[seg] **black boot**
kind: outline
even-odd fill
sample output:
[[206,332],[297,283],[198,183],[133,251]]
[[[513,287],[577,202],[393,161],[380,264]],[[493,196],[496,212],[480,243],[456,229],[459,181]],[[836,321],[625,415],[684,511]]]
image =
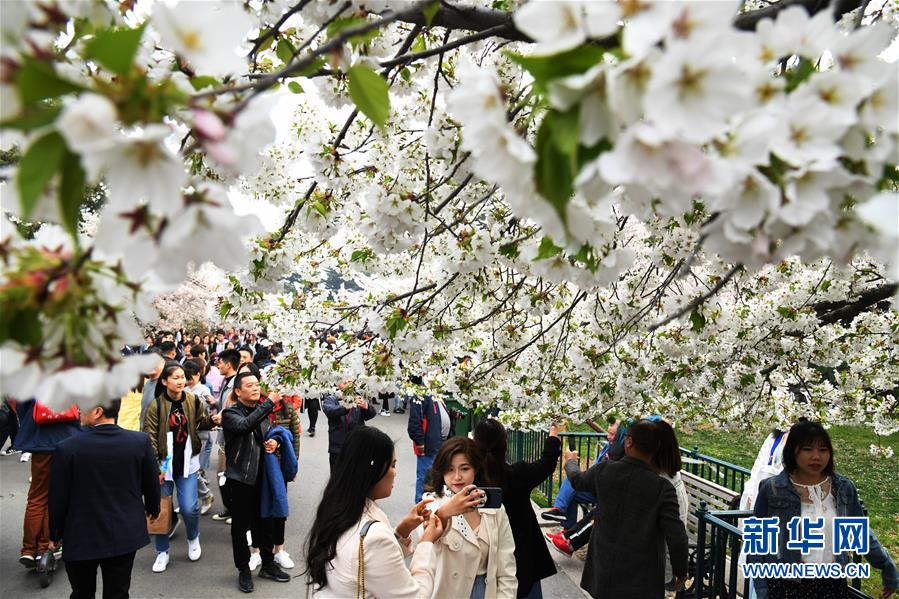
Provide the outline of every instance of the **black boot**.
[[268,564],[262,564],[258,577],[274,580],[278,582],[290,582],[290,576],[279,567],[276,563],[273,562]]
[[238,586],[239,590],[245,593],[249,593],[254,591],[254,584],[252,578],[251,572],[247,569],[245,570],[240,570],[238,578]]

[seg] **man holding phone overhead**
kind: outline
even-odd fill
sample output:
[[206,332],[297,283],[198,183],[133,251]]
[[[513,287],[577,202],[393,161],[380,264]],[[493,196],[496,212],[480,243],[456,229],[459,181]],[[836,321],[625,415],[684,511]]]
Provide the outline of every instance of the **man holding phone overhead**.
[[353,381],[348,381],[338,386],[339,391],[343,394],[343,401],[333,394],[326,395],[322,401],[322,408],[328,420],[329,436],[328,452],[331,472],[333,473],[339,455],[345,441],[350,432],[356,428],[365,425],[365,421],[375,417],[377,411],[366,399],[353,396]]

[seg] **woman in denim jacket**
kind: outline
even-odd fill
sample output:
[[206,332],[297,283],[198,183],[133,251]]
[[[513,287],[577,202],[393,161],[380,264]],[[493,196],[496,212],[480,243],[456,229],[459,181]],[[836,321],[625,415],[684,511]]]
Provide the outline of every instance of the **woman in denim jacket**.
[[[834,517],[863,517],[864,513],[854,483],[848,478],[834,472],[833,448],[828,433],[819,423],[804,421],[796,424],[790,429],[783,455],[784,469],[781,473],[762,482],[754,509],[755,517],[779,517],[778,547],[776,555],[748,556],[747,561],[779,563],[838,563],[844,566],[852,560],[852,553],[833,554],[832,522]],[[831,599],[848,597],[847,579],[755,579],[754,583],[759,599]],[[786,524],[794,517],[824,517],[824,522],[825,549],[814,549],[804,557],[800,551],[785,548],[790,535]],[[871,564],[882,571],[884,593],[881,597],[889,597],[899,586],[899,573],[892,559],[879,542],[873,530],[869,530],[869,553],[865,556]]]

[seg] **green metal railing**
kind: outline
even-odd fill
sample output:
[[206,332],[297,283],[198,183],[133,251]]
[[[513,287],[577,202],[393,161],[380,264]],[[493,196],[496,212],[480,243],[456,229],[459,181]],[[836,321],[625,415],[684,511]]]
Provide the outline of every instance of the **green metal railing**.
[[[697,599],[735,599],[739,597],[747,597],[750,582],[747,578],[740,582],[739,562],[738,558],[742,548],[742,532],[738,524],[739,519],[752,516],[753,512],[736,510],[720,511],[707,511],[704,501],[696,512],[698,519],[695,571],[692,588],[681,595]],[[860,590],[861,584],[860,579],[852,579],[849,588],[849,597],[856,599],[873,599]],[[855,561],[859,561],[861,557],[855,556]]]
[[683,469],[695,475],[725,487],[737,493],[741,493],[745,484],[751,473],[749,469],[721,460],[717,458],[699,453],[699,447],[695,446],[690,450],[680,447],[683,464]]
[[[750,475],[750,470],[698,452],[698,447],[688,449],[681,447],[684,470],[710,481],[726,487],[738,493],[742,492],[743,486]],[[544,430],[535,431],[509,431],[508,458],[510,462],[525,461],[533,461],[540,458],[548,432]],[[559,434],[565,449],[571,440],[585,467],[590,465],[605,445],[606,434],[593,432],[563,432]],[[561,459],[556,471],[539,486],[538,490],[546,499],[549,505],[553,503],[555,491],[565,478]]]

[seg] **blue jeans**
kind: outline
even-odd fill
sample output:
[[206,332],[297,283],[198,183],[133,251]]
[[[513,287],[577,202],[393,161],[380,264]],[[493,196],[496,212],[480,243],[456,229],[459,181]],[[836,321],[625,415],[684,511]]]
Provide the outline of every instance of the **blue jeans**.
[[568,480],[566,478],[560,487],[554,501],[554,507],[566,513],[566,518],[562,525],[565,530],[571,529],[576,523],[578,519],[577,507],[579,503],[596,503],[596,498],[593,493],[582,491],[575,491]]
[[[188,540],[193,540],[199,536],[199,506],[197,494],[197,472],[186,477],[174,475],[174,481],[165,481],[161,489],[161,496],[171,496],[173,492],[173,485],[177,491],[177,498],[180,509],[180,515],[184,521]],[[167,533],[154,535],[155,546],[158,553],[167,552],[170,545]]]
[[477,575],[475,578],[472,590],[471,591],[469,599],[486,599],[486,575]]
[[199,456],[200,467],[204,472],[209,470],[213,440],[211,431],[199,431],[198,435],[201,441],[201,450]]
[[433,455],[417,456],[416,475],[415,503],[421,501],[425,479],[426,481],[428,471],[433,464],[436,456]]

